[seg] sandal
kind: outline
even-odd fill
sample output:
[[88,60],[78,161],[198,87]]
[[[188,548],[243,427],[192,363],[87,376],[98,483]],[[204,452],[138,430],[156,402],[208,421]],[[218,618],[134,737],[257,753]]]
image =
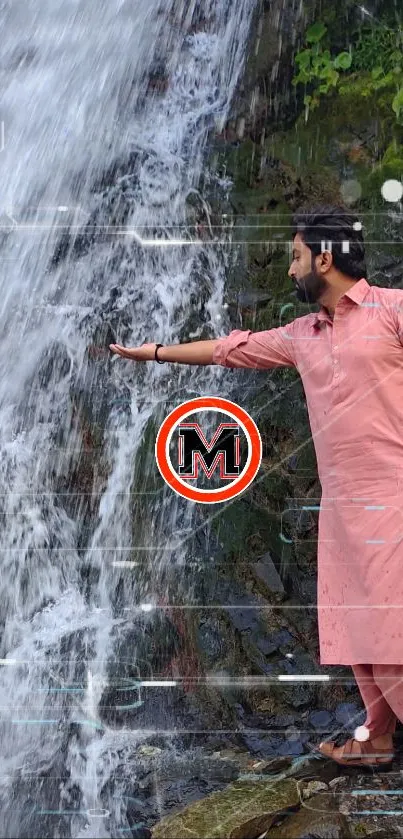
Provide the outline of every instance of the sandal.
[[354,766],[369,767],[374,770],[379,771],[386,771],[390,769],[394,759],[395,754],[388,749],[375,748],[372,744],[371,740],[363,741],[359,741],[350,737],[342,747],[342,751],[339,757],[334,756],[334,748],[338,748],[334,742],[324,742],[316,749],[322,755],[330,758],[342,766]]

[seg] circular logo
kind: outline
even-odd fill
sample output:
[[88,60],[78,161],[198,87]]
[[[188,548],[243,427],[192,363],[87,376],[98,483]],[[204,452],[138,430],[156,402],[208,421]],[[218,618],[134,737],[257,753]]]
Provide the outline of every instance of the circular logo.
[[[251,484],[259,469],[262,456],[262,442],[258,428],[248,413],[234,402],[220,397],[200,397],[182,403],[169,414],[161,425],[156,439],[155,450],[156,461],[160,472],[165,481],[176,493],[189,500],[205,503],[218,503],[235,497],[241,493]],[[223,445],[220,449],[219,435],[227,427],[232,429],[234,443],[237,428],[241,427],[247,439],[248,455],[244,469],[231,483],[217,489],[210,490],[193,487],[173,467],[169,453],[169,447],[174,430],[192,413],[214,411],[218,414],[225,414],[231,416],[231,422],[219,422],[211,444],[205,443],[199,433],[199,442],[196,449],[187,449],[187,455],[191,460],[194,467],[204,458],[200,450],[203,445],[207,453],[215,446],[214,466],[219,464],[222,477],[226,451]],[[197,423],[190,423],[191,429],[200,431]],[[209,478],[214,470],[210,469],[211,474],[206,472]],[[239,453],[239,444],[235,448]],[[227,436],[227,443],[232,438]],[[192,478],[197,476],[192,474]]]

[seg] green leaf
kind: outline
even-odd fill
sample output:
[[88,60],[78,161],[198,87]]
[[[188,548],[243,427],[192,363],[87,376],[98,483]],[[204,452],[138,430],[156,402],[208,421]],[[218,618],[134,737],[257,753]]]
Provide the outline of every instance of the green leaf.
[[373,88],[377,90],[386,87],[393,85],[394,87],[396,83],[396,77],[391,71],[384,76],[377,80],[373,82]]
[[329,85],[336,85],[337,82],[339,78],[339,73],[335,70],[331,69],[326,75]]
[[328,65],[324,65],[322,60],[321,57],[317,57],[312,61],[312,65],[311,69],[312,75],[319,77],[321,77],[323,73],[327,70]]
[[293,80],[293,84],[295,85],[299,83],[306,83],[310,81],[311,77],[312,76],[308,73],[303,69],[302,69],[297,76],[295,76]]
[[378,79],[383,73],[384,72],[382,66],[377,66],[371,71],[371,75],[373,79]]
[[403,88],[400,88],[393,99],[392,106],[393,111],[395,112],[398,118],[399,118],[401,109],[403,108]]
[[311,59],[311,50],[303,50],[296,54],[295,59],[295,63],[301,68],[305,69],[309,66]]
[[319,42],[327,31],[327,27],[321,22],[317,22],[309,27],[306,33],[306,41],[309,43],[315,43]]
[[339,69],[346,70],[350,68],[352,61],[352,57],[350,53],[346,51],[339,53],[336,57],[333,62],[333,68]]

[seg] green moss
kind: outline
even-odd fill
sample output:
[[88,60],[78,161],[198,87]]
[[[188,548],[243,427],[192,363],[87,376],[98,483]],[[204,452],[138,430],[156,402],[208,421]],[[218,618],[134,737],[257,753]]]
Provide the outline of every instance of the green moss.
[[[393,179],[399,180],[403,179],[403,147],[394,140],[388,146],[380,162],[369,171],[362,172],[361,180],[363,188],[363,198],[371,198],[374,203],[379,204],[384,203],[381,193],[381,187],[386,180]],[[375,234],[378,229],[378,235],[374,237],[378,239],[384,235],[377,224],[373,229]],[[400,253],[395,248],[397,257]]]
[[239,187],[243,189],[248,188],[253,184],[258,174],[260,162],[260,157],[258,148],[254,142],[248,136],[238,145],[229,145],[218,154],[218,164],[217,168],[227,175],[233,177]]
[[359,822],[354,825],[353,826],[353,831],[355,835],[360,836],[367,836],[368,834],[368,827],[367,823]]
[[261,780],[238,780],[221,791],[215,792],[198,801],[191,803],[180,812],[166,816],[152,828],[152,839],[175,839],[186,836],[190,839],[224,839],[228,837],[257,836],[269,827],[272,821],[270,814],[287,811],[298,806],[299,796],[297,784],[294,779],[275,780],[269,778]]
[[[217,540],[221,544],[221,548],[219,560],[226,564],[230,561],[243,560],[249,556],[248,543],[258,535],[261,543],[262,549],[270,551],[280,559],[284,553],[288,555],[290,546],[283,543],[280,535],[281,525],[279,515],[255,506],[250,502],[253,496],[252,489],[244,491],[243,496],[223,506],[222,513],[211,518],[211,526],[217,536]],[[259,476],[254,480],[260,480]]]

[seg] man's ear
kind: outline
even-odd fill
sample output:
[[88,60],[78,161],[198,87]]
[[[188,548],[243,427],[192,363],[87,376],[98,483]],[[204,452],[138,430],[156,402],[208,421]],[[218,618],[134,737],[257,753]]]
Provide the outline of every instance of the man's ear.
[[333,255],[331,250],[326,250],[322,251],[320,255],[319,255],[321,259],[320,266],[322,270],[327,271],[332,267],[333,263]]

